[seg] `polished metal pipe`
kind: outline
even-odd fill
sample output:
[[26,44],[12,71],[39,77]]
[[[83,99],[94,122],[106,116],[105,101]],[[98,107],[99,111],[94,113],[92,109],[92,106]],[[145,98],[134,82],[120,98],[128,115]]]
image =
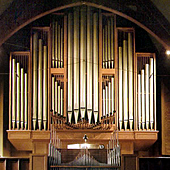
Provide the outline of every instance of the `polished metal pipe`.
[[113,116],[114,114],[115,109],[114,104],[115,99],[114,92],[114,77],[112,77],[111,80],[111,106],[112,104],[111,109],[112,107],[111,112]]
[[149,64],[145,64],[145,86],[146,100],[145,102],[146,106],[146,128],[148,131],[149,127],[149,109],[150,111],[149,106]]
[[42,81],[43,83],[42,78],[42,58],[43,54],[42,47],[42,39],[39,39],[39,54],[38,69],[38,122],[39,130],[43,129],[42,128],[42,114],[43,110],[42,105],[42,95],[43,97],[42,92]]
[[85,118],[86,99],[86,40],[87,42],[86,35],[86,12],[84,8],[81,8],[81,14],[80,19],[81,17],[80,24],[80,106],[81,118]]
[[98,15],[99,14],[95,13],[93,15],[93,86],[94,92],[93,103],[94,115],[95,119],[95,123],[97,123],[98,119],[98,96],[99,92],[98,87],[98,69],[99,71],[98,66],[98,47],[99,49],[98,44]]
[[114,68],[114,26],[113,17],[111,17],[111,68]]
[[24,86],[25,84],[24,89],[24,94],[25,92],[24,98],[25,104],[24,107],[25,105],[24,109],[25,123],[25,130],[27,130],[28,126],[27,128],[28,124],[28,77],[26,72],[24,75],[24,81],[25,79]]
[[72,18],[73,18],[71,13],[69,13],[68,16],[68,122],[71,123],[72,115],[72,79],[73,77],[72,72],[73,56],[72,51],[73,53],[72,44],[73,38],[72,36],[73,32],[72,28],[73,30],[72,25],[73,25]]
[[60,96],[60,85],[58,85],[58,115],[60,115],[60,105],[61,107],[60,103],[61,105]]
[[38,56],[37,53],[38,47],[37,49],[38,45],[38,33],[34,33],[33,38],[33,130],[36,130],[37,112],[37,95],[38,97],[37,93],[38,95],[37,90],[37,60]]
[[12,126],[14,130],[15,128],[16,114],[16,66],[15,59],[12,59]]
[[133,96],[133,54],[132,49],[133,51],[132,44],[133,46],[132,39],[132,33],[128,33],[128,69],[129,67],[128,72],[128,81],[129,87],[128,85],[129,91],[128,90],[129,102],[129,118],[130,130],[132,130],[133,122],[134,122],[133,119],[133,101],[134,103]]
[[57,114],[58,112],[58,100],[57,102],[58,94],[58,85],[56,80],[55,82],[55,112],[53,113]]
[[128,87],[127,80],[127,58],[128,60],[127,55],[127,40],[123,40],[123,102],[124,118],[124,126],[125,130],[127,130],[128,118],[128,103],[127,99],[128,97],[128,92],[127,85]]
[[111,58],[111,54],[110,56],[111,52],[111,47],[110,49],[111,45],[111,24],[109,19],[107,22],[108,32],[107,34],[108,36],[107,40],[108,39],[107,47],[108,45],[108,68],[110,68]]
[[63,43],[64,43],[63,40],[63,35],[64,37],[63,32],[63,28],[61,28],[61,64],[60,65],[62,69],[64,66],[64,56]]
[[47,46],[44,46],[43,49],[43,60],[44,58],[43,67],[43,120],[44,130],[47,130],[47,123],[48,107],[48,78],[47,63],[48,63],[47,60]]
[[21,68],[21,86],[20,84],[21,88],[21,94],[20,92],[21,103],[21,112],[20,110],[21,114],[21,128],[23,131],[24,125],[24,103],[25,105],[24,100],[24,70],[25,69]]
[[55,60],[54,62],[55,58],[55,24],[53,21],[52,26],[52,68],[56,67],[55,66]]
[[138,74],[138,122],[139,126],[138,124],[139,130],[141,130],[141,76],[142,75]]
[[55,68],[58,68],[58,22],[55,22]]
[[106,111],[105,107],[106,103],[106,99],[105,95],[106,93],[104,87],[103,89],[103,116],[105,117],[106,116],[105,109]]
[[108,28],[106,24],[105,27],[105,68],[108,68]]
[[141,82],[142,90],[141,88],[142,96],[142,128],[144,131],[145,127],[145,112],[146,114],[145,109],[145,72],[143,68],[141,71]]
[[122,123],[123,119],[123,108],[122,110],[123,106],[122,104],[123,102],[122,96],[123,98],[122,93],[123,93],[122,84],[122,47],[119,47],[119,125],[120,131],[122,129],[122,125],[123,121]]
[[17,108],[16,107],[17,115],[17,128],[19,131],[20,123],[20,108],[21,104],[20,103],[20,63],[17,63],[17,104],[16,102]]
[[153,129],[154,117],[154,79],[153,64],[153,58],[150,58],[150,65],[149,63],[150,67],[150,72],[149,73],[150,77],[149,75],[150,79],[150,83],[149,81],[150,87],[150,97],[149,95],[150,99],[150,123],[151,131]]
[[57,49],[58,53],[58,68],[61,68],[60,62],[61,58],[61,28],[59,24],[58,26],[58,51]]

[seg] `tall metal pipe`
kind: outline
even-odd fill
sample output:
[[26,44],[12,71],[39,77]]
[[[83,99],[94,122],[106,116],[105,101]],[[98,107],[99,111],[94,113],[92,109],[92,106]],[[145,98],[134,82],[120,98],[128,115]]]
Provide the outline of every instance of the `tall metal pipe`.
[[20,125],[20,63],[17,63],[17,104],[16,102],[17,107],[16,112],[17,110],[17,129],[19,129]]
[[72,112],[72,77],[73,77],[72,73],[73,55],[72,43],[73,39],[72,34],[73,34],[72,25],[73,25],[72,18],[73,18],[71,13],[69,13],[68,16],[68,120],[71,124]]
[[59,24],[58,27],[58,68],[61,68],[60,62],[61,58],[61,28]]
[[108,85],[108,111],[109,117],[111,115],[112,111],[111,112],[112,107],[111,109],[112,104],[111,97],[112,97],[111,88],[111,82],[109,80]]
[[150,58],[150,71],[149,76],[150,74],[149,78],[150,76],[150,84],[149,82],[150,86],[150,97],[149,95],[150,99],[150,125],[151,129],[153,129],[154,117],[154,80],[153,65],[153,58]]
[[52,100],[51,98],[52,105],[52,109],[54,115],[55,109],[55,77],[52,77]]
[[58,115],[60,115],[60,105],[61,107],[60,103],[61,105],[60,96],[61,96],[60,93],[60,85],[58,85]]
[[103,59],[102,62],[102,67],[105,68],[105,29],[103,29],[103,34],[102,39],[103,45],[102,43],[103,47],[102,45],[103,52],[102,50]]
[[44,60],[43,65],[43,120],[44,130],[47,130],[47,123],[48,107],[48,86],[47,82],[48,84],[48,80],[47,65],[47,46],[44,46],[43,49],[43,62]]
[[144,69],[142,69],[141,72],[141,82],[142,90],[141,88],[142,96],[142,129],[145,129],[145,78],[144,74],[145,76]]
[[105,95],[106,93],[104,87],[103,90],[103,114],[104,118],[106,115],[105,111],[106,99]]
[[109,105],[108,98],[108,85],[106,85],[105,88],[106,96],[105,94],[106,100],[106,116],[109,116],[109,111],[108,113],[109,108],[108,105],[109,107],[108,103]]
[[122,106],[123,101],[122,96],[123,98],[122,93],[123,93],[122,89],[123,91],[122,86],[122,47],[119,47],[119,125],[120,131],[122,129],[122,125],[123,121],[122,123],[123,119],[123,109],[122,111],[123,104]]
[[141,130],[141,76],[142,75],[138,74],[138,122],[139,126],[138,124],[139,130]]
[[85,114],[86,100],[86,16],[86,12],[84,8],[81,8],[81,13],[80,30],[80,104],[81,118],[85,118]]
[[12,59],[12,126],[14,130],[15,128],[16,114],[16,66],[15,59]]
[[132,130],[133,122],[133,54],[132,49],[133,51],[132,44],[133,46],[132,39],[132,33],[128,33],[128,69],[129,67],[128,72],[128,81],[129,87],[128,85],[129,91],[128,90],[129,98],[129,116],[130,130]]
[[38,45],[38,33],[36,33],[38,32],[34,33],[33,38],[33,129],[36,130],[37,113],[37,95],[38,97],[37,92],[37,57],[38,59],[37,53],[38,47],[37,49]]
[[111,68],[114,68],[114,26],[113,17],[111,17]]
[[149,109],[150,111],[149,106],[149,64],[145,64],[145,86],[146,100],[145,105],[146,103],[146,128],[148,131],[149,127]]
[[24,106],[24,112],[25,122],[24,120],[25,124],[25,128],[27,131],[28,126],[27,128],[28,124],[28,77],[26,72],[24,75],[24,82],[25,80],[24,85],[25,85],[24,88],[24,95],[25,93],[24,97],[25,105],[24,104],[25,108]]
[[58,68],[58,22],[55,22],[55,68]]
[[90,9],[90,7],[87,7],[87,111],[89,122],[90,123],[91,123],[92,111],[92,73],[93,75],[92,70],[92,21],[91,23],[92,19]]
[[58,112],[58,100],[57,102],[58,94],[58,85],[56,80],[55,82],[55,112],[53,113],[57,114]]
[[109,19],[107,23],[108,29],[108,68],[110,68],[111,58],[111,54],[110,56],[111,52],[111,47],[110,49],[111,45],[111,24]]
[[65,67],[64,66],[64,56],[63,43],[63,35],[64,37],[63,32],[63,28],[61,28],[61,68]]
[[77,124],[77,121],[79,113],[79,10],[75,10],[74,13],[74,109],[75,121]]
[[38,69],[38,122],[39,130],[41,130],[42,126],[42,110],[43,112],[42,103],[42,95],[43,97],[42,92],[42,81],[43,83],[42,78],[42,59],[43,55],[42,46],[42,39],[39,39],[39,54]]
[[128,86],[127,81],[127,58],[128,60],[127,55],[127,40],[123,40],[123,101],[124,117],[124,126],[125,130],[127,129],[128,119],[128,103],[127,101],[128,95],[127,84]]
[[20,96],[21,100],[21,128],[23,131],[24,125],[24,70],[25,69],[21,68],[21,92]]
[[106,24],[105,27],[105,68],[108,68],[108,29]]
[[99,14],[95,13],[93,15],[93,90],[94,88],[93,106],[94,112],[95,122],[96,124],[98,117],[98,92],[99,94],[98,87],[98,15]]
[[53,21],[52,26],[52,68],[56,67],[55,66],[55,24]]
[[111,112],[113,116],[114,114],[115,109],[114,106],[115,97],[114,94],[114,77],[112,77],[111,80],[111,106],[112,104],[111,109],[112,107]]
[[60,111],[62,117],[63,115],[63,109],[64,111],[63,106],[63,90],[62,87],[60,92],[61,94],[61,104],[60,102],[61,109],[61,113]]

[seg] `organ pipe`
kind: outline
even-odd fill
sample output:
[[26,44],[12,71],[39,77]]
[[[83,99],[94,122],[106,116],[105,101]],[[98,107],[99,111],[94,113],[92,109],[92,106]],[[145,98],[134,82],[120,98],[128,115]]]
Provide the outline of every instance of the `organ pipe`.
[[123,105],[122,104],[123,100],[122,99],[122,89],[123,91],[122,86],[122,47],[119,47],[119,121],[120,131],[122,128],[123,114],[123,110],[122,109]]
[[21,101],[21,128],[23,131],[24,125],[24,70],[25,69],[21,68],[21,95],[20,93],[21,97],[20,95]]
[[146,108],[146,128],[148,131],[149,127],[149,64],[145,64],[145,88],[146,98],[145,96],[146,102],[145,100]]
[[144,78],[145,72],[144,74],[144,69],[142,69],[141,72],[141,83],[142,89],[141,87],[142,97],[142,129],[145,129],[145,82]]
[[127,88],[127,41],[125,40],[123,40],[123,100],[124,116],[124,124],[125,130],[127,129],[128,117],[128,106],[127,99],[128,95],[127,91],[128,93]]
[[42,105],[42,52],[43,54],[42,47],[42,39],[39,39],[39,54],[38,69],[38,122],[39,130],[41,130],[42,126],[41,128],[42,120],[42,108],[43,110]]
[[106,96],[105,94],[106,100],[105,99],[106,102],[106,116],[108,116],[109,115],[108,110],[108,86],[106,84],[105,88]]
[[72,40],[73,42],[72,33],[72,24],[73,26],[72,19],[72,15],[70,12],[68,15],[68,120],[71,124],[72,112],[72,62],[73,58],[72,49]]
[[105,27],[105,44],[104,42],[105,46],[105,68],[108,68],[108,47],[107,49],[108,45],[108,28],[106,24]]
[[105,89],[103,89],[103,117],[105,117],[106,116],[105,111],[106,99],[105,94],[105,92],[106,94]]
[[114,25],[113,21],[113,17],[111,17],[111,68],[114,68],[114,32],[113,23]]
[[55,77],[52,77],[52,109],[54,115],[55,109]]
[[81,118],[84,118],[85,116],[86,97],[86,68],[86,24],[85,20],[86,22],[85,12],[83,11],[84,9],[83,7],[81,10],[81,14],[80,29],[81,27],[80,36],[80,106],[81,114]]
[[60,103],[61,105],[60,100],[61,100],[60,97],[61,96],[60,93],[60,85],[58,85],[58,115],[60,115]]
[[36,127],[37,111],[37,48],[38,38],[38,34],[36,33],[34,33],[33,38],[33,128],[35,131]]
[[63,89],[61,87],[61,103],[60,101],[61,109],[61,116],[63,116]]
[[24,75],[25,84],[24,82],[25,86],[24,87],[24,94],[25,92],[24,98],[25,104],[24,107],[25,105],[24,109],[25,121],[25,129],[27,129],[28,119],[28,92],[27,94],[28,90],[28,77],[26,72]]
[[103,29],[103,37],[102,41],[103,39],[103,43],[102,46],[103,44],[103,49],[102,53],[103,57],[103,68],[105,68],[105,29]]
[[150,125],[151,129],[153,129],[154,115],[154,98],[153,94],[154,96],[154,91],[153,90],[154,84],[153,79],[154,81],[153,66],[153,58],[150,58],[150,72],[149,73],[150,77],[149,75],[150,79],[150,84],[149,82],[150,86]]
[[48,106],[47,100],[48,92],[48,84],[47,86],[48,81],[47,76],[48,78],[47,73],[47,46],[44,46],[44,51],[43,49],[44,53],[43,58],[44,58],[43,67],[43,118],[44,130],[47,130],[47,122]]
[[16,102],[15,98],[16,90],[16,68],[15,59],[12,59],[12,125],[13,129],[15,129],[15,125],[16,113]]
[[60,49],[61,51],[60,47],[61,49],[61,28],[59,24],[58,27],[58,51],[57,49],[58,53],[58,68],[62,67],[60,65],[61,53]]
[[63,61],[64,63],[63,56],[63,28],[61,28],[61,67],[62,69],[64,65]]
[[21,64],[17,63],[17,111],[16,109],[17,113],[17,129],[19,129],[20,117],[20,65]]
[[115,111],[114,106],[114,99],[115,101],[114,94],[114,77],[112,77],[111,80],[111,103],[112,107],[111,105],[112,110],[111,111],[112,115],[114,115],[114,109]]
[[93,87],[94,91],[93,106],[95,119],[95,123],[97,122],[98,116],[98,30],[97,32],[98,28],[98,17],[97,13],[94,13],[93,18],[93,77],[94,75],[93,80]]
[[57,102],[58,94],[58,88],[57,81],[55,81],[55,114],[59,113],[57,112],[58,110],[58,106],[57,108],[58,104]]
[[128,33],[128,68],[129,68],[128,72],[129,78],[128,82],[129,84],[128,89],[129,87],[129,93],[128,91],[129,95],[129,118],[130,126],[130,130],[132,130],[133,118],[133,57],[132,53],[133,55],[132,50],[133,48],[132,47],[133,43],[132,45],[132,33]]
[[79,111],[78,112],[79,106],[79,11],[75,10],[74,13],[74,108],[75,120],[76,124],[77,122]]
[[91,20],[90,7],[88,7],[87,18],[87,111],[88,115],[89,123],[91,122],[92,112],[92,40],[91,42],[92,38],[92,25]]
[[111,50],[110,47],[110,41],[111,41],[110,37],[110,33],[111,29],[110,31],[111,27],[110,29],[111,24],[110,26],[110,21],[109,19],[107,25],[108,23],[108,68],[110,68],[110,59],[111,61],[110,50]]
[[142,75],[138,74],[138,120],[139,126],[139,130],[141,130],[141,76]]
[[55,68],[58,68],[58,62],[57,64],[58,60],[58,22],[55,22]]
[[55,24],[53,21],[52,26],[52,68],[56,67],[55,66]]
[[111,105],[112,107],[111,103],[111,98],[112,100],[111,96],[112,98],[111,87],[111,82],[108,82],[108,113],[110,117],[111,111]]

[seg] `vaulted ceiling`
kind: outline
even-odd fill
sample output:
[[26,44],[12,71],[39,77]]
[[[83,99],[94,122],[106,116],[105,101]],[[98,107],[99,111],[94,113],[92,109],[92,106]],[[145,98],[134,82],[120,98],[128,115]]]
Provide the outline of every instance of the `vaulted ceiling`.
[[20,29],[34,20],[52,12],[66,7],[74,6],[83,4],[90,5],[112,12],[131,20],[144,29],[161,43],[165,49],[170,49],[170,1],[168,0],[126,0],[127,1],[121,0],[111,0],[113,1],[107,0],[104,1],[100,0],[83,0],[85,1],[77,0],[69,0],[71,1],[65,0],[59,1],[53,0],[49,1],[45,0],[0,0],[0,24],[1,22],[0,31],[1,32],[0,39],[0,45],[4,43],[7,39]]

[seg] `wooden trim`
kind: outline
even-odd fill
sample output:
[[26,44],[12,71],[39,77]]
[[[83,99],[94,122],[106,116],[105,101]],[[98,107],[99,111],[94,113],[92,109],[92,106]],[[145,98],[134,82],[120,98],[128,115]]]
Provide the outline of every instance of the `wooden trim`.
[[63,74],[64,76],[65,72],[65,69],[63,68],[51,68],[51,74]]
[[102,76],[105,75],[115,75],[115,69],[101,69],[101,72]]

